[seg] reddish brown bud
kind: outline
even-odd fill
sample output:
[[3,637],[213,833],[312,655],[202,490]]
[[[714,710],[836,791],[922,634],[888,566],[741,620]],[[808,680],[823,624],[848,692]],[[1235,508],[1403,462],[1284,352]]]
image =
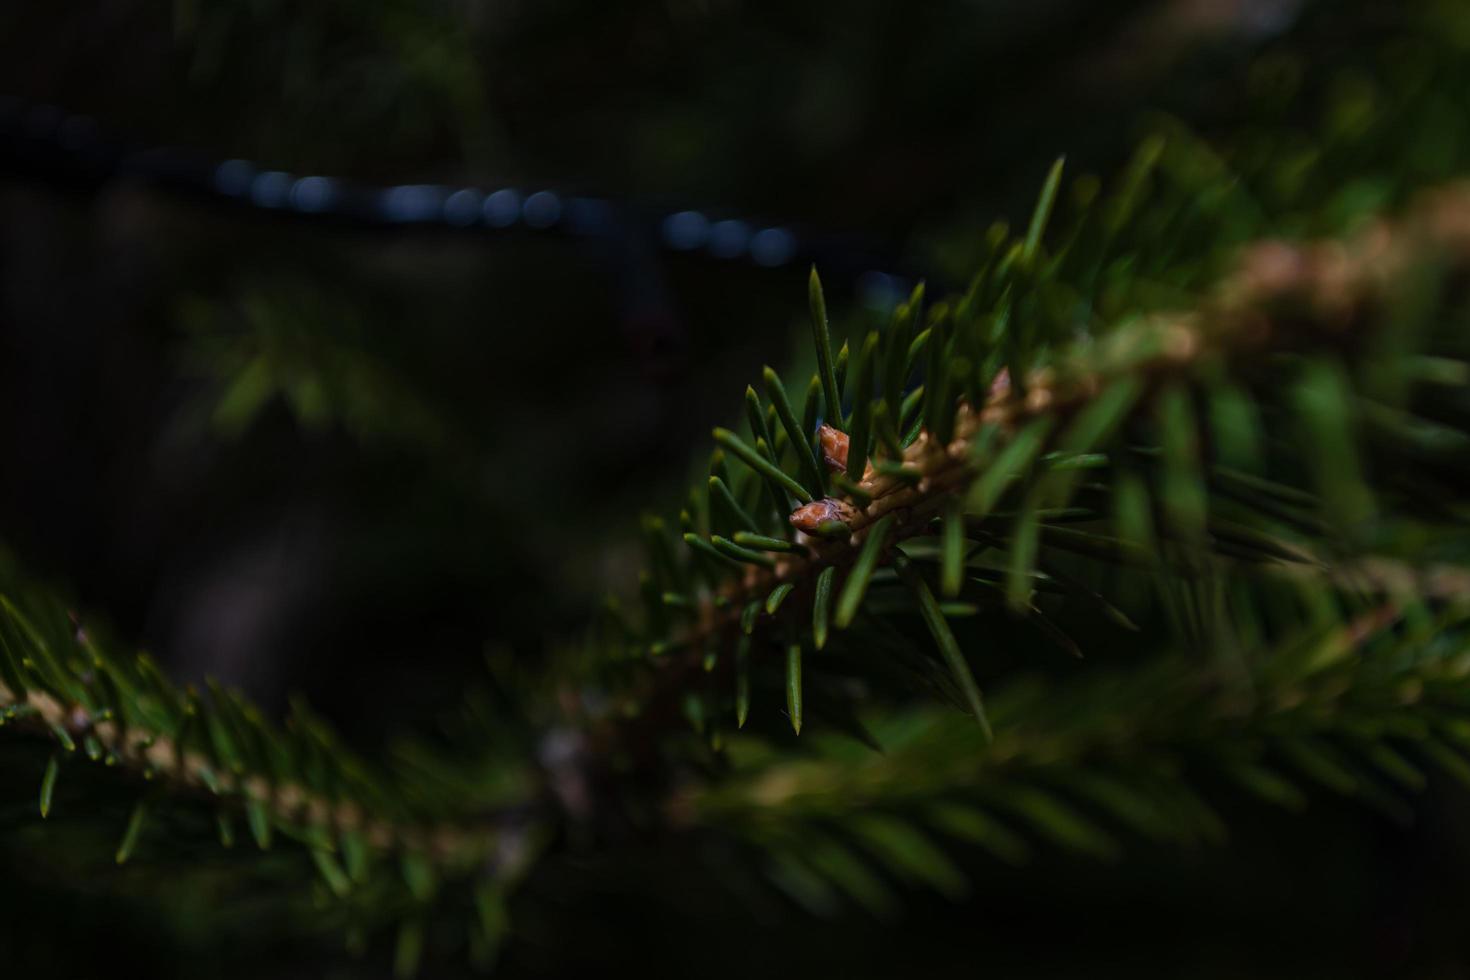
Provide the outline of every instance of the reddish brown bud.
[[790,523],[799,530],[812,535],[823,524],[831,522],[850,523],[856,515],[856,509],[847,502],[829,497],[805,505],[795,510],[790,517]]
[[849,439],[848,435],[825,423],[819,428],[819,439],[825,463],[829,469],[835,472],[846,471],[849,446]]
[[[818,434],[825,465],[833,472],[842,472],[846,470],[850,443],[848,435],[824,423],[820,428]],[[874,471],[871,461],[865,467],[863,477],[864,481],[873,477]]]

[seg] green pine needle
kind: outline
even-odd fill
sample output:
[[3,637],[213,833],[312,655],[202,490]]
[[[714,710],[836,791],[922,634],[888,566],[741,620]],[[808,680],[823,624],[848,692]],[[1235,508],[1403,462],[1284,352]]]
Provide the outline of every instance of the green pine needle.
[[735,569],[743,567],[743,559],[728,554],[717,548],[709,541],[693,533],[687,533],[682,537],[686,545],[698,554],[713,560],[719,565]]
[[895,556],[895,567],[900,577],[911,589],[918,601],[921,615],[940,650],[941,655],[963,694],[970,711],[981,727],[987,742],[993,741],[993,734],[985,710],[980,690],[936,599],[907,556],[900,553]]
[[829,632],[831,599],[836,572],[835,566],[828,566],[820,572],[816,581],[813,605],[813,646],[819,651],[825,648]]
[[741,617],[741,631],[743,635],[750,636],[754,630],[760,613],[763,607],[763,603],[759,599],[750,601],[744,608]]
[[775,560],[769,555],[742,547],[719,535],[713,535],[710,542],[718,552],[738,562],[746,563],[768,568],[774,568]]
[[[835,380],[839,399],[845,397],[850,359],[850,346],[845,340],[837,355],[835,371]],[[846,425],[843,414],[839,409],[836,419],[829,423],[834,427],[845,431]]]
[[887,514],[870,528],[839,597],[834,622],[838,629],[845,629],[853,622],[871,579],[886,548],[888,533],[894,522],[894,514]]
[[966,498],[966,511],[977,516],[984,516],[994,508],[1007,488],[1024,474],[1039,454],[1054,424],[1054,419],[1048,415],[1034,420],[1019,432],[992,461],[985,464],[980,475],[971,485]]
[[775,615],[784,601],[794,589],[794,585],[790,583],[783,583],[772,590],[765,601],[765,611],[770,615]]
[[810,429],[803,429],[796,418],[780,378],[772,368],[766,366],[763,371],[764,382],[773,406],[790,440],[805,484],[815,499],[825,494],[825,482],[819,460],[812,447],[812,434]]
[[826,405],[825,417],[829,425],[840,428],[842,403],[836,376],[827,310],[822,286],[815,266],[811,267],[808,286],[810,315],[814,342]]
[[800,553],[804,548],[791,541],[751,532],[737,531],[733,536],[734,543],[741,546],[759,551],[764,551],[784,553]]
[[943,423],[942,416],[954,413],[953,399],[948,389],[948,382],[950,375],[947,357],[950,347],[943,320],[936,320],[927,331],[928,340],[927,345],[928,362],[925,374],[925,390],[921,414],[924,428],[936,433]]
[[794,733],[800,735],[802,724],[802,648],[800,642],[790,642],[786,649],[786,698],[788,714]]
[[1036,254],[1054,206],[1065,162],[1065,155],[1057,159],[1050,169],[1040,194],[1032,216],[1023,248],[1022,260],[1029,264]]
[[712,433],[716,442],[751,468],[803,503],[809,503],[814,499],[810,492],[797,481],[774,464],[764,455],[743,442],[735,433],[723,428],[715,428]]
[[400,924],[394,957],[394,973],[396,980],[411,980],[418,972],[423,955],[424,935],[424,924],[417,920],[405,920]]
[[48,760],[41,784],[39,799],[39,809],[40,815],[43,819],[48,817],[51,810],[60,766],[60,758],[58,754],[53,752]]
[[743,729],[748,717],[750,702],[749,658],[751,639],[749,632],[742,632],[737,640],[735,659],[735,675],[736,681],[735,704],[737,728]]
[[77,748],[76,744],[70,733],[63,725],[54,722],[49,724],[50,729],[57,741],[64,750],[68,752],[75,752]]
[[846,472],[848,478],[853,481],[861,481],[865,472],[872,432],[873,392],[876,353],[879,339],[878,334],[870,332],[865,339],[858,356],[857,371],[857,383],[849,442]]
[[339,899],[344,899],[351,893],[352,887],[351,880],[331,853],[321,848],[311,848],[311,854],[314,864],[334,896]]
[[1033,591],[1033,575],[1040,533],[1040,519],[1038,509],[1031,500],[1026,502],[1012,532],[1010,546],[1010,561],[1006,587],[1007,601],[1013,610],[1026,609],[1030,604]]
[[246,800],[245,805],[247,820],[253,839],[261,850],[270,850],[272,843],[272,823],[264,802],[252,797]]
[[962,508],[957,498],[952,498],[946,505],[941,534],[941,593],[947,598],[952,599],[959,595],[963,583],[966,552],[966,539]]
[[[766,415],[759,398],[753,387],[748,385],[745,391],[745,406],[748,424],[751,430],[751,440],[758,445],[763,442],[769,447],[774,444],[771,432],[767,425]],[[774,454],[769,451],[763,454],[768,459],[774,462],[776,458]]]
[[222,808],[216,812],[216,822],[219,841],[221,846],[226,849],[233,848],[235,840],[235,833],[233,821],[228,811]]
[[903,450],[902,440],[898,431],[890,403],[885,399],[880,399],[874,407],[872,424],[875,437],[890,462],[902,460]]
[[802,420],[802,431],[807,434],[809,443],[815,456],[820,454],[820,448],[817,441],[817,426],[818,420],[821,415],[822,387],[821,379],[817,375],[813,375],[810,380],[804,401]]
[[145,802],[139,801],[134,807],[122,839],[115,854],[115,862],[120,865],[126,863],[135,848],[143,827],[147,813],[147,808]]

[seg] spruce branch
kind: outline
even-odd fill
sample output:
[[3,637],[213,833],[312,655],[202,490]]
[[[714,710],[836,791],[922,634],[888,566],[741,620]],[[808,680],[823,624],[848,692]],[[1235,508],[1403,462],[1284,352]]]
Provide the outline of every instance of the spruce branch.
[[[436,863],[451,867],[473,866],[497,847],[495,826],[463,826],[399,819],[383,814],[375,805],[352,798],[337,798],[293,780],[275,782],[264,772],[244,770],[238,772],[219,764],[220,756],[181,746],[181,741],[142,725],[119,725],[113,707],[96,714],[80,703],[67,704],[43,690],[30,690],[19,696],[0,682],[0,713],[17,733],[53,739],[64,753],[73,753],[89,739],[96,743],[89,753],[151,782],[168,784],[171,792],[189,798],[221,801],[245,812],[260,807],[275,825],[288,826],[307,836],[331,840],[343,835],[359,836],[363,844],[379,852],[410,851],[426,854]],[[196,701],[192,714],[209,711]],[[197,723],[207,729],[212,722]]]
[[[1374,348],[1400,285],[1425,268],[1439,269],[1446,282],[1458,281],[1470,260],[1470,188],[1455,185],[1428,192],[1403,218],[1376,220],[1346,240],[1298,244],[1269,239],[1245,246],[1232,270],[1191,311],[1153,313],[1072,348],[1045,352],[1051,363],[1033,369],[1025,386],[1011,384],[1003,371],[988,386],[988,399],[977,410],[960,394],[951,406],[948,442],[923,428],[900,455],[852,479],[845,441],[867,430],[866,412],[855,408],[851,433],[827,433],[821,441],[830,467],[849,472],[852,490],[798,506],[788,518],[794,532],[761,557],[722,550],[739,576],[715,576],[712,588],[673,635],[657,640],[660,651],[690,660],[750,629],[752,603],[777,595],[816,596],[818,578],[834,568],[845,582],[832,623],[840,629],[851,622],[871,572],[903,541],[933,534],[935,517],[955,499],[963,500],[964,521],[972,526],[1020,482],[1034,481],[1037,492],[1026,496],[1033,516],[1043,504],[1064,511],[1088,466],[1108,464],[1107,456],[1094,454],[1133,417],[1153,409],[1164,424],[1163,483],[1166,531],[1188,549],[1200,547],[1205,534],[1218,556],[1293,556],[1291,546],[1205,516],[1204,486],[1193,448],[1200,437],[1185,415],[1181,385],[1209,387],[1209,376],[1249,370],[1280,355],[1332,358]],[[1005,540],[1013,546],[1012,603],[1025,607],[1036,547],[1028,534],[1053,540],[1065,529],[1046,527],[1034,517]],[[741,458],[801,500],[799,478],[742,446]],[[1295,574],[1352,574],[1320,561],[1292,565]],[[869,339],[858,356],[859,390],[877,345]],[[952,569],[965,538],[963,532],[950,541]],[[682,672],[665,670],[659,683],[681,684]],[[717,429],[722,446],[737,445],[734,435]],[[684,539],[699,549],[709,547],[692,531]],[[1031,476],[1051,453],[1046,476]],[[780,602],[764,605],[773,619]],[[1354,475],[1346,471],[1339,482],[1351,485]]]
[[1300,632],[1291,642],[1256,659],[1248,683],[1175,655],[1133,672],[1114,670],[1058,686],[1018,680],[995,697],[998,737],[988,745],[972,728],[924,708],[890,717],[876,728],[886,752],[857,759],[838,739],[818,740],[814,753],[798,759],[756,754],[726,780],[682,788],[668,800],[668,820],[685,830],[718,829],[758,847],[778,886],[786,882],[781,870],[793,861],[834,893],[872,909],[869,891],[853,888],[855,868],[869,876],[882,869],[904,878],[928,864],[944,869],[944,879],[961,876],[943,850],[930,846],[920,856],[873,846],[858,829],[857,848],[838,865],[828,859],[829,844],[851,839],[864,820],[878,819],[950,842],[977,844],[1005,862],[1020,862],[1040,843],[1109,859],[1118,857],[1120,835],[1178,845],[1224,841],[1230,825],[1200,792],[1205,783],[1216,797],[1230,787],[1260,801],[1297,811],[1315,794],[1353,797],[1399,822],[1409,818],[1402,794],[1421,790],[1431,769],[1470,783],[1470,689],[1465,682],[1469,620],[1463,605],[1436,618],[1433,641],[1405,626],[1400,609],[1390,604],[1367,607],[1347,624]]
[[[233,846],[235,822],[242,816],[258,849],[271,849],[280,837],[298,845],[329,894],[361,926],[426,914],[446,887],[468,884],[497,904],[528,869],[544,838],[545,809],[533,780],[506,796],[477,775],[458,776],[451,761],[422,761],[415,775],[391,775],[363,762],[302,703],[294,701],[285,731],[268,724],[252,704],[211,682],[205,695],[176,687],[145,655],[129,658],[113,654],[49,596],[9,581],[0,597],[0,722],[9,737],[52,746],[38,793],[40,817],[55,819],[57,787],[78,776],[77,768],[94,765],[132,776],[136,797],[128,821],[117,828],[116,863],[126,862],[144,844],[159,846],[151,815],[157,811],[199,809],[216,812],[222,847]],[[524,763],[498,762],[507,770]]]
[[[754,672],[781,653],[788,720],[798,733],[816,717],[923,769],[923,793],[902,781],[869,785],[845,756],[819,771],[797,762],[757,779],[676,792],[663,811],[675,827],[715,825],[756,801],[775,822],[802,819],[801,808],[771,787],[837,784],[850,803],[901,807],[922,796],[950,832],[1013,843],[986,813],[951,799],[988,780],[954,768],[980,750],[1018,771],[1054,750],[1045,712],[1028,716],[1003,691],[986,705],[949,617],[1014,610],[1064,649],[1079,646],[1036,605],[1038,592],[1087,603],[1126,625],[1129,617],[1060,561],[1068,554],[1173,580],[1178,637],[1209,635],[1209,590],[1233,574],[1254,585],[1283,576],[1326,596],[1373,595],[1436,607],[1462,603],[1470,591],[1461,565],[1360,548],[1330,524],[1373,507],[1362,472],[1336,500],[1332,486],[1307,489],[1227,466],[1226,445],[1207,442],[1195,403],[1219,415],[1234,391],[1253,407],[1271,386],[1252,378],[1285,356],[1314,366],[1286,398],[1299,407],[1304,432],[1340,453],[1359,456],[1364,431],[1341,403],[1367,391],[1361,376],[1350,386],[1316,367],[1337,360],[1370,367],[1400,283],[1426,267],[1440,270],[1443,293],[1461,280],[1470,256],[1470,189],[1436,190],[1400,220],[1376,222],[1346,241],[1297,246],[1269,240],[1245,247],[1235,267],[1188,312],[1156,312],[1102,331],[1085,343],[1040,345],[1020,353],[1033,366],[1023,386],[979,357],[922,396],[900,414],[925,420],[941,397],[948,440],[923,426],[896,440],[885,407],[896,368],[876,361],[885,350],[908,359],[914,344],[864,341],[853,369],[869,410],[855,410],[849,432],[793,430],[789,404],[773,393],[774,428],[753,399],[762,434],[753,446],[721,429],[719,443],[749,469],[732,473],[719,458],[682,520],[693,555],[681,561],[663,521],[645,523],[654,559],[643,580],[648,619],[636,629],[614,617],[590,651],[594,666],[634,678],[620,700],[635,716],[585,714],[588,735],[566,769],[536,774],[505,812],[433,795],[405,807],[405,787],[375,777],[306,713],[295,741],[262,725],[257,712],[222,690],[201,699],[166,682],[149,663],[103,655],[78,631],[44,631],[11,602],[0,617],[0,708],[17,730],[58,744],[41,784],[41,810],[50,812],[64,756],[78,750],[155,780],[175,794],[243,811],[260,845],[277,830],[305,840],[324,887],[341,899],[353,894],[362,851],[402,856],[404,885],[416,901],[431,901],[437,876],[466,876],[499,891],[523,871],[531,848],[526,827],[605,817],[581,790],[557,792],[558,781],[603,786],[607,759],[646,756],[691,721],[713,745],[721,741],[715,684],[729,684],[739,727],[750,717]],[[1212,660],[1208,671],[1170,659],[1170,676],[1190,692],[1172,721],[1238,711],[1211,734],[1169,725],[1128,735],[1159,765],[1181,746],[1269,741],[1282,716],[1258,710],[1261,702],[1304,696],[1271,672],[1298,662],[1343,661],[1314,645],[1254,653],[1245,679]],[[874,646],[955,706],[995,725],[994,747],[980,726],[961,736],[945,721],[925,721],[946,733],[923,758],[895,752],[889,727],[873,733],[824,688],[832,646],[849,655]],[[1029,784],[1009,804],[1087,849],[1106,850],[1088,822]],[[1426,339],[1382,358],[1386,371],[1464,384],[1454,353]],[[883,604],[921,614],[939,645],[941,669],[885,632]],[[931,314],[927,344],[958,351],[984,316],[941,326],[954,309]],[[1399,620],[1399,607],[1335,626],[1351,651]],[[1457,676],[1442,670],[1400,677],[1444,692],[1445,725],[1458,732]],[[1283,741],[1299,765],[1331,783],[1334,764],[1312,740]],[[1260,792],[1295,799],[1292,784],[1251,761],[1231,762]],[[1374,728],[1411,726],[1420,708],[1378,703],[1359,721]],[[1081,720],[1067,763],[1079,772],[1096,742],[1118,736],[1106,725],[1084,732]],[[148,806],[134,809],[116,853],[126,860],[146,836]],[[1455,772],[1456,749],[1437,738],[1420,747],[1439,767]],[[421,905],[404,922],[403,962],[421,946]],[[991,297],[999,309],[1027,305],[1031,294],[1013,283]],[[865,832],[891,849],[906,824],[877,822]],[[1397,434],[1402,407],[1369,419]],[[1459,451],[1447,421],[1432,445]],[[930,883],[949,890],[954,882],[930,863]],[[849,454],[860,433],[873,462]],[[1449,465],[1423,445],[1417,463]],[[1328,725],[1309,737],[1338,739],[1346,730]],[[1395,749],[1378,742],[1371,752],[1382,766]],[[978,561],[988,549],[1004,554],[1001,568]],[[843,864],[823,842],[827,874]],[[821,457],[831,471],[816,480],[810,467]],[[794,832],[765,829],[767,844]]]
[[[505,932],[505,896],[548,830],[565,824],[572,840],[608,841],[605,829],[720,830],[755,843],[794,892],[840,891],[875,909],[894,905],[878,870],[955,895],[965,886],[930,835],[972,841],[1012,860],[1041,836],[1102,857],[1116,852],[1115,823],[1152,837],[1219,837],[1226,825],[1197,791],[1197,774],[1224,773],[1247,792],[1297,807],[1308,784],[1355,795],[1397,817],[1430,769],[1470,778],[1470,668],[1465,646],[1470,522],[1457,490],[1470,475],[1464,288],[1470,256],[1470,187],[1444,186],[1395,219],[1341,217],[1353,174],[1388,157],[1386,207],[1426,172],[1397,154],[1399,113],[1385,112],[1315,146],[1304,180],[1236,179],[1219,156],[1176,130],[1145,141],[1110,194],[1051,169],[1022,239],[997,226],[963,294],[929,299],[917,288],[885,328],[837,341],[815,269],[807,296],[818,363],[797,416],[781,376],[769,367],[745,393],[747,437],[716,429],[718,449],[677,521],[647,520],[650,561],[639,581],[641,618],[606,607],[585,646],[554,665],[551,688],[527,695],[557,708],[536,756],[458,767],[441,744],[406,753],[400,777],[367,768],[306,711],[283,733],[228,691],[181,692],[146,661],[101,654],[61,616],[34,622],[29,606],[0,609],[0,715],[48,756],[37,798],[43,819],[57,812],[75,753],[153,780],[162,792],[135,801],[112,855],[135,861],[147,850],[151,813],[183,797],[245,818],[262,847],[277,833],[304,842],[321,889],[345,904],[384,895],[382,913],[400,922],[396,969],[409,974],[426,944],[432,901],[455,884],[476,890],[471,944],[493,946]],[[1099,622],[1125,632],[1138,661],[1096,657]],[[1033,646],[1092,657],[1031,681]],[[454,731],[453,749],[487,750],[494,739],[475,727]],[[390,854],[401,866],[378,893],[362,882]],[[1302,245],[1279,236],[1304,227],[1332,237]],[[380,423],[382,414],[344,400],[343,415]],[[786,723],[802,737],[802,757],[787,756]],[[293,396],[298,409],[315,405],[310,379]],[[244,408],[261,380],[244,368]],[[341,377],[377,379],[343,364]]]

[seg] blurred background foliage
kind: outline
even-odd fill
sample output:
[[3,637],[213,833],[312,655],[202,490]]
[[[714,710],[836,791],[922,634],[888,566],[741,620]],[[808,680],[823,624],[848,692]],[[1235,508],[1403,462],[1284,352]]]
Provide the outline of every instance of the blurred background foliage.
[[[668,509],[712,423],[732,423],[733,396],[764,362],[794,364],[804,267],[766,269],[669,252],[640,228],[597,243],[518,234],[348,228],[163,194],[121,173],[90,181],[14,171],[0,185],[0,539],[184,680],[216,675],[277,710],[299,690],[360,749],[380,751],[396,731],[430,731],[494,650],[535,664],[585,627],[605,590],[633,591],[638,511]],[[1050,159],[1065,150],[1071,173],[1115,174],[1146,130],[1230,136],[1229,162],[1259,194],[1311,205],[1279,226],[1306,235],[1401,201],[1416,179],[1466,155],[1462,118],[1428,82],[1439,60],[1470,47],[1470,22],[1453,3],[1277,0],[946,0],[936,3],[592,2],[116,0],[0,8],[0,93],[89,115],[107,131],[282,168],[380,182],[555,186],[661,211],[690,206],[820,230],[836,312],[863,317],[855,282],[870,262],[944,286],[964,282],[995,219],[1021,225]],[[719,883],[688,876],[688,843],[553,860],[528,882],[507,975],[635,969],[648,976],[841,970],[849,975],[986,967],[1025,974],[1466,975],[1464,793],[1436,785],[1409,831],[1374,813],[1323,805],[1305,822],[1267,814],[1236,828],[1230,852],[1137,847],[1122,866],[1044,855],[1022,870],[974,857],[974,892],[960,904],[916,894],[901,921],[879,927],[856,912],[826,924],[786,915],[759,922]],[[279,905],[225,923],[137,870],[101,879],[33,859],[29,835],[7,829],[0,873],[0,956],[81,976],[124,963],[155,976],[314,974],[344,969],[329,944],[286,930]],[[251,893],[272,867],[215,858],[183,894]],[[1403,146],[1392,173],[1372,170],[1373,146]]]

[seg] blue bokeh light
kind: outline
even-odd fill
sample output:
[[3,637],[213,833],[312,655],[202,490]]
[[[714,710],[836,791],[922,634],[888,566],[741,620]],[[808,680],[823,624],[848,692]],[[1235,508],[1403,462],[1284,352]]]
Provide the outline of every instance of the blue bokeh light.
[[780,266],[792,260],[796,251],[796,238],[791,232],[783,228],[775,227],[762,229],[753,236],[749,246],[752,259],[759,265],[766,267]]
[[522,207],[522,216],[529,227],[537,229],[546,229],[555,225],[561,217],[562,205],[559,197],[551,191],[539,191],[528,196]]
[[449,224],[456,227],[469,227],[479,220],[484,201],[481,193],[473,189],[465,188],[456,191],[448,196],[443,205],[443,218]]
[[308,213],[318,213],[328,210],[336,201],[338,192],[337,183],[334,179],[322,176],[307,176],[296,181],[290,192],[290,203],[296,210]]
[[513,189],[500,189],[488,195],[483,206],[484,217],[487,224],[495,228],[505,228],[514,225],[521,215],[521,195]]

